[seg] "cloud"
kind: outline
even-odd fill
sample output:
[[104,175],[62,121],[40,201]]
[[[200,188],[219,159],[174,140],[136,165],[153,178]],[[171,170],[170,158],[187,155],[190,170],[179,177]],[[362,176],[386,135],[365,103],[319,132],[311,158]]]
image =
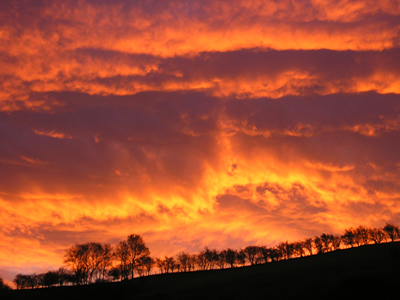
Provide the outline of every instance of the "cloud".
[[[392,217],[387,212],[395,206],[398,191],[397,144],[399,129],[397,122],[399,111],[396,96],[372,93],[319,96],[227,100],[197,92],[175,93],[146,93],[133,96],[91,96],[73,93],[43,94],[43,98],[49,98],[61,104],[55,111],[18,111],[2,114],[1,137],[5,142],[0,150],[3,169],[8,175],[1,183],[4,227],[12,236],[21,237],[22,228],[34,233],[33,241],[41,236],[46,240],[58,243],[54,236],[59,235],[65,238],[63,245],[91,237],[104,241],[129,233],[131,224],[139,217],[144,224],[134,226],[156,245],[158,238],[177,237],[166,232],[187,224],[193,232],[185,235],[188,244],[199,238],[200,232],[209,232],[209,241],[217,245],[214,234],[225,234],[235,240],[238,246],[251,241],[272,244],[285,237],[289,239],[353,225],[356,220],[365,221],[365,216],[354,217],[346,210],[360,202],[371,205],[377,201],[386,209],[379,216],[387,219]],[[256,223],[248,222],[249,218],[271,229],[265,232],[255,231]],[[357,127],[376,128],[373,135],[353,129]],[[55,132],[71,138],[63,138],[42,132]],[[281,222],[287,223],[286,229],[278,229]],[[47,247],[48,243],[39,243],[38,248]],[[239,243],[245,231],[248,238]],[[198,240],[195,245],[205,245]]]
[[342,1],[339,5],[335,2],[293,1],[259,1],[249,4],[244,1],[206,1],[191,1],[190,4],[184,1],[167,1],[157,2],[137,1],[130,5],[126,1],[93,3],[92,1],[64,1],[61,5],[48,2],[26,1],[23,6],[19,3],[5,4],[3,16],[2,35],[6,41],[4,45],[16,52],[40,53],[39,49],[48,50],[57,49],[61,46],[71,49],[90,47],[136,53],[151,53],[164,56],[188,54],[199,51],[227,51],[250,47],[260,47],[280,49],[326,49],[345,50],[349,49],[364,50],[383,50],[397,45],[399,7],[391,1],[382,1],[366,5],[363,1]]
[[[227,52],[204,52],[188,57],[163,58],[156,56],[131,54],[95,49],[80,49],[75,52],[60,53],[51,58],[44,56],[40,59],[24,59],[20,62],[6,63],[10,66],[3,72],[1,110],[8,111],[20,109],[51,110],[60,105],[59,101],[43,96],[43,92],[54,92],[73,91],[95,95],[132,95],[147,91],[203,91],[217,97],[255,98],[266,97],[278,98],[288,95],[301,95],[351,93],[374,91],[385,94],[398,93],[399,79],[399,67],[397,63],[398,48],[379,52],[371,51],[342,51],[318,50],[297,51],[289,50],[281,51],[256,49]],[[75,60],[74,64],[70,66],[70,60]]]
[[64,248],[75,243],[93,241],[116,244],[130,233],[142,234],[154,256],[173,255],[182,250],[196,252],[206,246],[240,248],[252,244],[272,246],[284,240],[292,241],[326,232],[340,234],[346,227],[362,225],[380,227],[387,221],[398,223],[400,130],[399,81],[399,5],[391,1],[307,1],[114,1],[66,1],[55,3],[47,1],[0,2],[0,163],[3,176],[0,182],[0,269],[7,278],[16,272],[41,272],[61,265]]

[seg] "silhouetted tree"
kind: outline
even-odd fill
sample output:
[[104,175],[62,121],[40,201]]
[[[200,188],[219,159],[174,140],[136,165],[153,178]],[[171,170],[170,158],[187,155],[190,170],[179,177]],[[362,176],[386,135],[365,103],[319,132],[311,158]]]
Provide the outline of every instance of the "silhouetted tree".
[[381,229],[375,228],[370,230],[370,234],[371,240],[376,244],[380,244],[385,238],[386,240],[386,233]]
[[294,249],[294,254],[298,256],[303,257],[305,253],[304,249],[304,245],[303,242],[302,242],[298,241],[300,242],[295,242],[293,247]]
[[119,280],[121,277],[120,269],[118,266],[116,267],[111,268],[108,272],[108,276],[112,278],[113,281]]
[[190,254],[183,251],[182,251],[177,254],[177,260],[180,265],[180,268],[182,272],[187,272],[185,271],[189,270],[190,260]]
[[340,249],[340,246],[342,242],[342,240],[340,236],[334,236],[332,242],[333,249],[336,250]]
[[260,264],[264,262],[263,249],[265,248],[261,246],[256,246],[257,248],[257,250],[255,258],[255,264]]
[[229,247],[226,251],[225,260],[226,258],[226,262],[232,269],[235,265],[237,260],[237,251],[230,248]]
[[113,251],[113,247],[109,244],[104,244],[103,246],[102,244],[98,254],[100,258],[100,262],[97,267],[99,271],[101,277],[100,278],[103,282],[105,279],[105,277],[109,269],[113,268],[112,267],[114,255]]
[[204,256],[206,260],[206,269],[210,270],[214,269],[215,266],[218,262],[219,258],[218,253],[216,249],[210,249],[207,247],[205,247],[203,251],[204,252]]
[[260,247],[260,253],[262,257],[262,259],[264,263],[268,263],[268,261],[270,258],[272,262],[272,260],[270,256],[270,249],[268,247],[264,246],[262,247]]
[[199,270],[206,270],[207,268],[207,261],[204,250],[203,252],[202,250],[197,256],[196,259],[196,264]]
[[[58,284],[62,287],[65,283],[82,284],[112,280],[133,278],[135,273],[141,276],[149,275],[154,264],[159,268],[161,273],[167,273],[177,271],[191,271],[196,269],[203,270],[212,270],[217,264],[221,270],[228,264],[231,268],[246,265],[247,260],[251,266],[262,262],[266,263],[299,256],[303,257],[306,253],[306,249],[311,256],[315,247],[317,254],[339,249],[342,243],[350,247],[365,245],[371,242],[378,244],[389,237],[393,241],[400,238],[400,227],[387,223],[383,229],[374,229],[363,226],[346,229],[342,237],[324,233],[319,236],[292,243],[282,242],[276,246],[271,248],[256,246],[249,246],[238,251],[229,248],[225,250],[219,251],[205,247],[197,256],[181,251],[176,258],[165,256],[163,260],[159,258],[151,259],[149,250],[140,236],[133,234],[128,236],[127,240],[119,242],[114,251],[112,245],[91,242],[82,244],[77,244],[65,250],[64,262],[72,271],[60,267],[57,271],[51,271],[41,274],[17,274],[13,281],[18,289],[42,287],[50,287]],[[7,288],[0,277],[0,291]],[[113,266],[113,259],[117,260],[117,265]]]
[[[102,272],[102,268],[104,267],[101,266],[102,262],[105,266],[109,266],[109,262],[107,258],[106,259],[107,253],[105,256],[103,246],[99,243],[91,242],[87,244],[87,249],[88,253],[87,255],[88,277],[88,283],[98,280],[99,279],[98,275],[96,278],[95,276],[105,272],[106,271]],[[112,251],[111,246],[107,245],[107,248],[110,247],[107,251],[108,251],[108,255],[111,255]]]
[[399,227],[396,226],[392,224],[388,223],[387,222],[383,229],[383,231],[387,233],[392,242],[400,237],[400,231]]
[[161,273],[169,273],[170,271],[173,272],[176,267],[176,263],[174,258],[172,257],[165,256],[164,259],[156,258],[156,265],[160,270]]
[[32,289],[37,288],[39,285],[39,276],[35,273],[31,274],[25,276],[27,276],[28,286],[29,287]]
[[356,243],[356,237],[354,233],[354,229],[352,228],[348,228],[350,229],[345,229],[345,233],[341,237],[344,244],[348,246],[354,247],[354,246]]
[[149,250],[146,246],[141,236],[136,234],[132,234],[128,236],[127,242],[129,251],[128,252],[129,265],[131,273],[131,278],[134,278],[134,271],[139,263],[141,258],[146,257],[150,255],[150,251]]
[[148,256],[147,256],[140,258],[140,265],[144,273],[147,273],[145,274],[150,275],[151,270],[153,267],[155,263],[154,259]]
[[237,256],[236,261],[238,265],[244,266],[246,262],[246,254],[245,254],[243,249],[241,249],[241,250],[237,252]]
[[278,244],[277,248],[279,252],[279,255],[281,259],[289,259],[293,256],[294,252],[294,244],[290,243],[289,244],[287,240],[286,242],[282,242],[279,244]]
[[165,260],[167,268],[167,272],[168,274],[170,269],[172,273],[173,273],[176,268],[176,263],[174,257],[169,257],[165,256]]
[[332,251],[333,247],[333,243],[334,237],[332,234],[328,234],[322,233],[324,234],[321,234],[320,238],[323,245],[322,252],[323,253],[330,251]]
[[309,252],[309,255],[313,255],[313,250],[312,252],[313,246],[313,242],[312,238],[309,238],[305,239],[303,243],[303,247]]
[[188,264],[188,269],[189,273],[190,271],[194,271],[195,269],[197,259],[197,255],[193,254],[192,253],[189,257]]
[[220,269],[224,269],[227,263],[226,264],[226,260],[227,250],[223,250],[218,253],[218,259],[217,264]]
[[156,258],[155,263],[157,267],[160,271],[161,274],[166,273],[165,261],[164,260],[160,258]]
[[176,270],[176,272],[180,272],[181,266],[180,264],[176,262],[175,264]]
[[77,284],[87,284],[99,278],[100,274],[106,272],[101,268],[105,268],[111,264],[109,260],[112,254],[111,250],[111,246],[107,245],[103,247],[100,243],[90,242],[89,243],[77,244],[67,249],[65,253],[65,257],[64,261],[71,269],[74,273]]
[[65,250],[64,263],[70,267],[74,275],[76,284],[87,284],[96,281],[104,280],[106,274],[112,263],[113,254],[111,245],[107,244],[103,245],[99,243],[89,242],[90,243],[77,244]]
[[271,259],[272,262],[275,262],[281,259],[281,251],[276,247],[274,248],[269,249],[269,255]]
[[36,274],[26,274],[28,275],[21,274],[17,274],[14,279],[13,281],[17,288],[18,289],[24,289],[29,288],[33,289],[37,287],[38,285],[38,278]]
[[21,274],[18,274],[14,277],[13,282],[15,285],[17,289],[22,289],[26,288],[26,284],[25,275]]
[[66,249],[64,257],[64,263],[69,266],[74,274],[76,282],[74,282],[78,285],[82,283],[86,284],[87,282],[89,270],[88,256],[89,254],[88,247],[89,247],[88,243],[85,244],[77,244],[67,249]]
[[370,239],[369,231],[370,233],[370,231],[367,227],[363,226],[360,226],[354,229],[355,241],[358,246],[365,245],[369,243]]
[[128,279],[129,275],[129,247],[127,241],[120,241],[115,250],[114,255],[117,259],[119,263],[118,265],[120,270],[120,272],[119,272],[121,280],[124,279]]
[[3,278],[0,277],[0,292],[5,292],[3,291],[11,290],[11,287],[9,286],[4,282]]
[[56,271],[48,271],[48,272],[44,274],[40,277],[39,281],[42,286],[49,287],[59,284],[59,273]]
[[256,262],[257,257],[259,250],[260,249],[256,246],[249,246],[245,248],[244,247],[243,252],[244,254],[246,259],[249,261],[250,265],[254,265]]
[[325,252],[325,246],[324,242],[319,236],[315,236],[314,239],[314,244],[317,251],[317,254],[320,254]]
[[63,286],[65,282],[69,282],[72,280],[70,280],[72,275],[70,271],[63,267],[61,267],[57,270],[58,282],[59,286]]

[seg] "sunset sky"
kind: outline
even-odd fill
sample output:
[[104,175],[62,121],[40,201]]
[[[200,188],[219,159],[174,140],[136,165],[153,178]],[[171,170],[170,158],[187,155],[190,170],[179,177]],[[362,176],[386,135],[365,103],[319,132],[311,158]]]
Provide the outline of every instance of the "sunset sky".
[[272,246],[282,241],[293,241],[325,233],[341,234],[345,228],[361,225],[381,227],[387,222],[400,223],[400,1],[292,0],[247,1],[91,0],[11,0],[0,3],[0,276],[9,281],[18,273],[42,273],[62,266],[64,250],[72,245],[90,241],[115,244],[133,233],[142,235],[153,256],[173,255],[183,250],[195,253],[207,246],[219,249],[230,247],[237,249],[250,245]]

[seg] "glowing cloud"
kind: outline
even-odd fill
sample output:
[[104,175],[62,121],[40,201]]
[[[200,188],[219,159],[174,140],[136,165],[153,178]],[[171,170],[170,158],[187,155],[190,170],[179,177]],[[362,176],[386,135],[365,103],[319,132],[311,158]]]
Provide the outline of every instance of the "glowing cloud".
[[396,1],[129,1],[2,1],[0,6],[0,164],[3,176],[0,182],[0,275],[9,280],[18,272],[40,272],[60,266],[64,249],[75,243],[93,241],[116,243],[131,233],[142,234],[153,255],[172,255],[182,250],[196,252],[205,246],[238,248],[252,244],[273,245],[284,240],[294,240],[322,233],[341,233],[345,228],[362,224],[379,227],[386,221],[399,223],[400,219],[400,120],[400,61],[399,57],[400,7]]

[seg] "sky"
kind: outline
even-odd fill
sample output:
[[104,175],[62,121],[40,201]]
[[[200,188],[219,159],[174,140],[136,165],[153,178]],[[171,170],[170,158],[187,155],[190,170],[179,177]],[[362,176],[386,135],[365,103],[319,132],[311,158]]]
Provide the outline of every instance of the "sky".
[[46,272],[62,266],[64,250],[76,243],[95,242],[115,244],[134,233],[142,236],[153,256],[174,255],[180,251],[198,252],[206,246],[219,249],[259,245],[272,246],[282,241],[295,241],[324,233],[341,234],[345,228],[360,226],[382,227],[387,222],[400,223],[400,2],[393,0],[370,1],[320,0],[211,1],[207,0],[115,0],[9,0],[0,3],[0,276],[9,281],[18,273]]

